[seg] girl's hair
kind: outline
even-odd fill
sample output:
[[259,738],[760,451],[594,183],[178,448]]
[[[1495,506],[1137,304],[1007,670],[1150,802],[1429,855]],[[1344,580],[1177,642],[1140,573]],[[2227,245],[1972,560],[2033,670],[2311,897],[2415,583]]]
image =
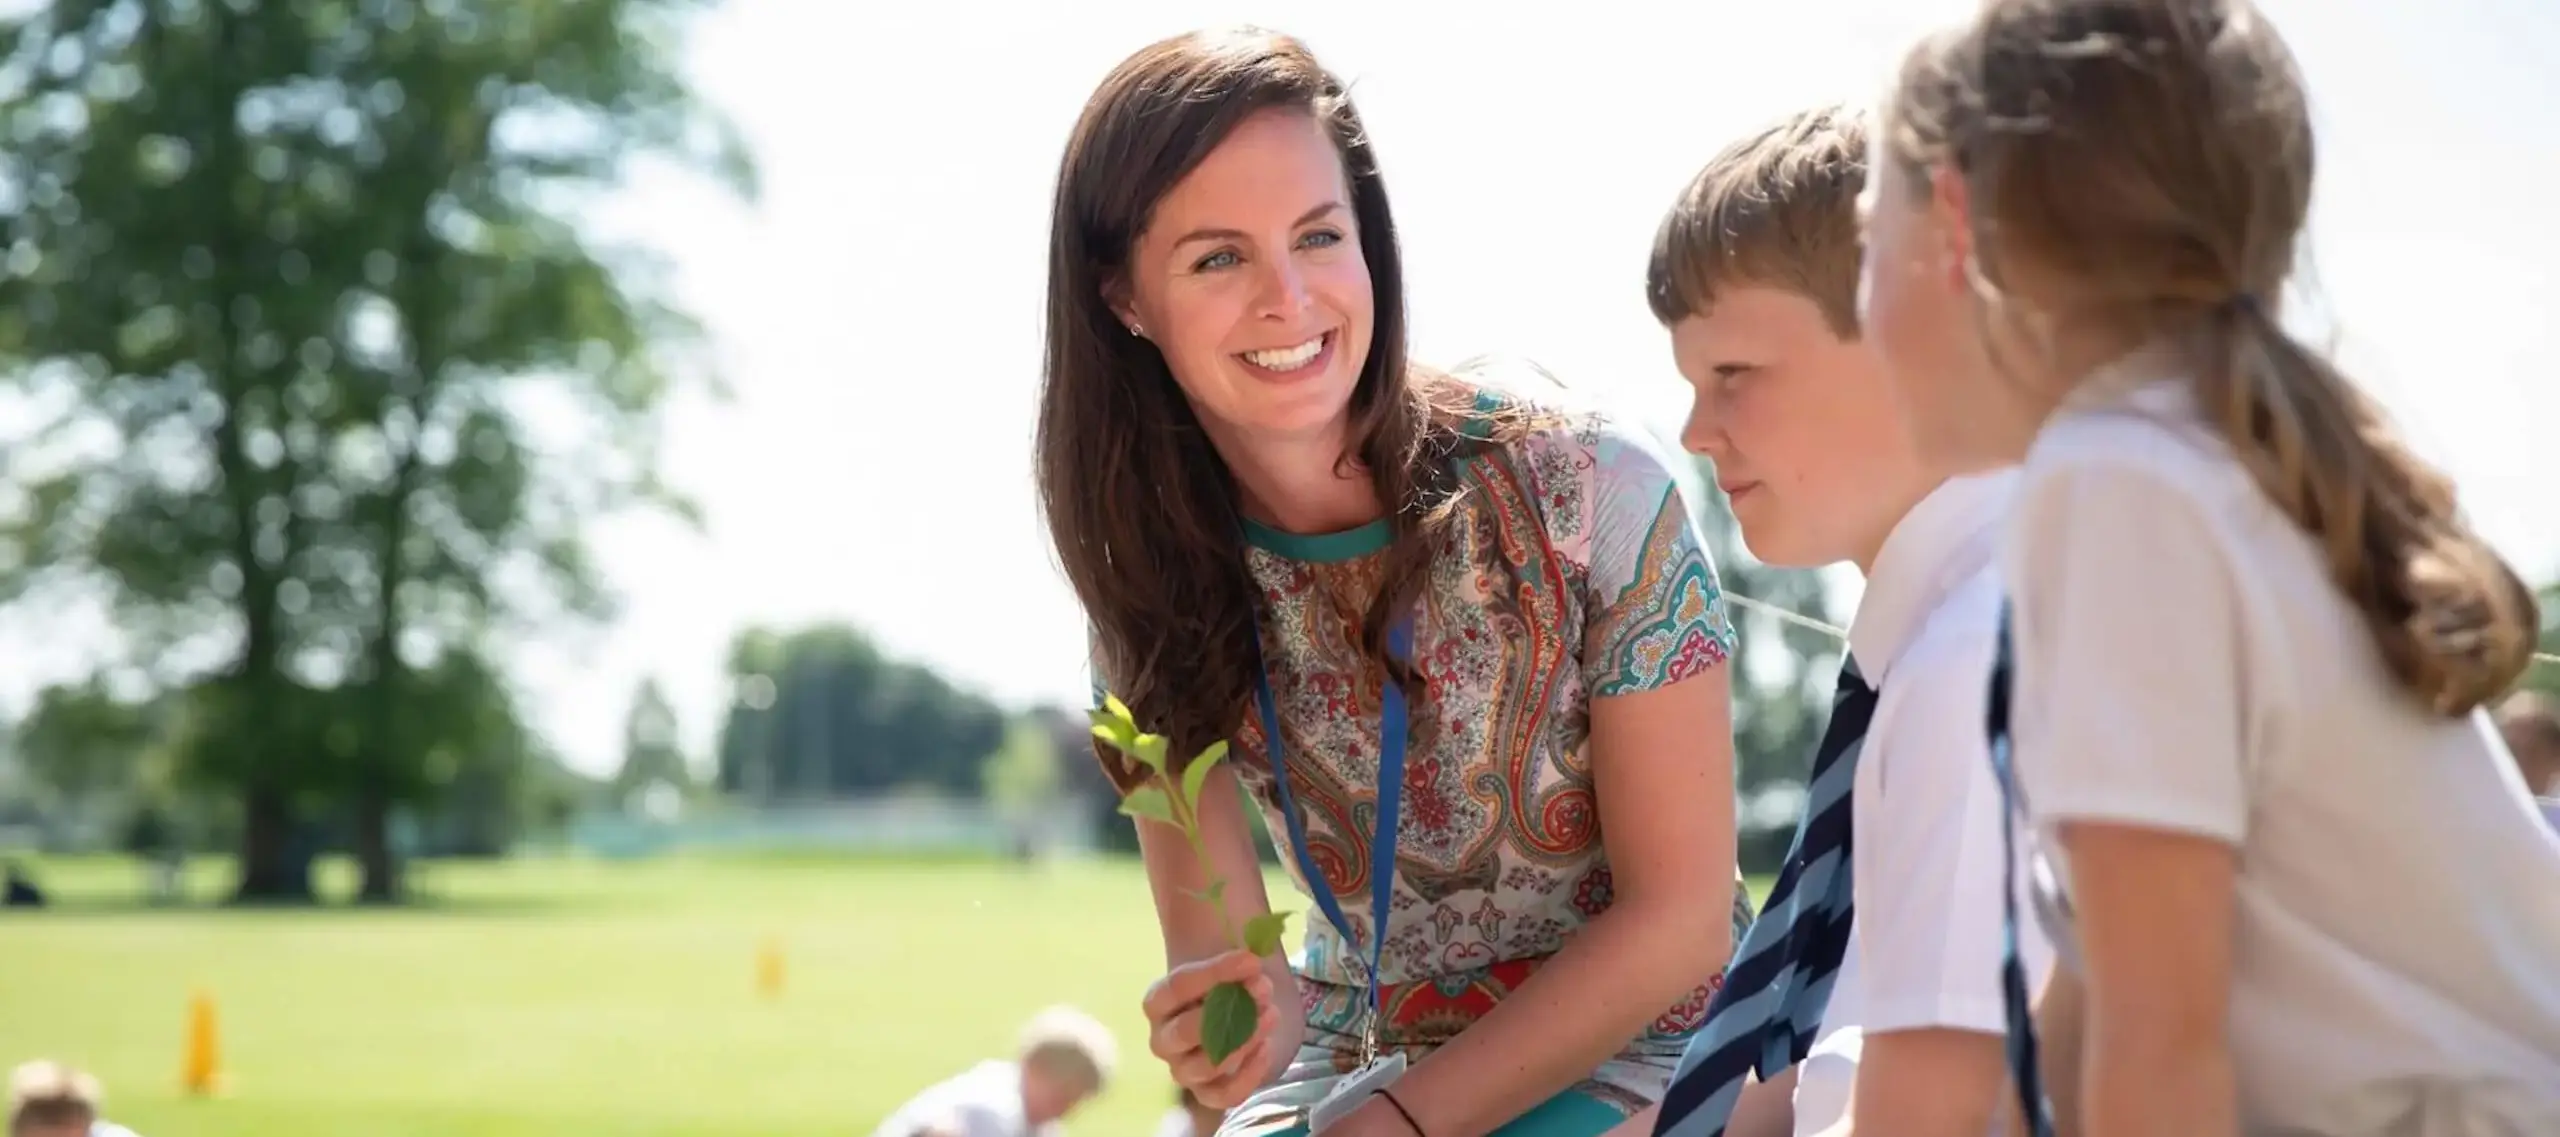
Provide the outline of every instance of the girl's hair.
[[[1108,300],[1123,284],[1129,255],[1162,198],[1249,117],[1268,110],[1309,115],[1325,129],[1340,156],[1375,301],[1371,344],[1351,399],[1346,468],[1365,469],[1392,519],[1382,587],[1365,614],[1364,648],[1383,661],[1389,616],[1418,601],[1429,556],[1458,488],[1452,457],[1492,438],[1483,431],[1461,432],[1473,399],[1472,387],[1408,364],[1404,280],[1387,192],[1367,135],[1342,83],[1293,38],[1258,28],[1177,35],[1139,50],[1108,75],[1086,104],[1068,140],[1054,193],[1047,304],[1045,369],[1036,439],[1036,473],[1046,520],[1064,569],[1090,620],[1097,667],[1146,728],[1166,736],[1176,757],[1187,757],[1238,728],[1256,671],[1255,604],[1231,478],[1156,348],[1121,325]],[[1105,768],[1125,790],[1140,773],[1106,752]],[[1409,682],[1410,668],[1389,660],[1390,681]]]
[[2465,713],[2502,693],[2528,664],[2539,616],[2530,589],[2459,516],[2450,480],[2409,451],[2371,398],[2280,326],[2275,306],[2306,221],[2313,171],[2312,127],[2295,63],[2279,34],[2246,0],[1989,0],[1970,25],[1922,44],[1905,63],[1885,126],[1887,146],[1920,187],[1933,167],[1950,167],[1967,186],[1981,278],[2025,295],[2042,314],[2130,341],[2169,336],[2204,347],[2192,381],[2198,402],[2266,494],[2321,544],[2332,580],[2364,612],[2384,660],[2404,685],[2444,715]]

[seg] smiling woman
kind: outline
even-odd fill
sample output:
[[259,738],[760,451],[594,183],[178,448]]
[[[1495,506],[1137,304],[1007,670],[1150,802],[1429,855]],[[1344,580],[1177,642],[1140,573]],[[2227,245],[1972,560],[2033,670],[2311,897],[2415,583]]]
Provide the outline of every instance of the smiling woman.
[[[1332,1094],[1330,1134],[1597,1134],[1658,1095],[1705,1003],[1737,928],[1725,605],[1668,465],[1642,430],[1409,362],[1398,242],[1373,147],[1340,82],[1292,38],[1249,30],[1175,37],[1138,51],[1101,83],[1069,139],[1055,197],[1037,470],[1052,538],[1092,626],[1097,693],[1112,691],[1177,755],[1232,744],[1198,799],[1196,850],[1180,828],[1137,823],[1171,970],[1145,997],[1153,1050],[1229,1133],[1289,1131]],[[1226,930],[1271,910],[1253,859],[1239,782],[1279,838],[1294,882],[1316,901],[1299,964],[1229,951]],[[1261,1007],[1251,1042],[1213,1061],[1201,1043],[1202,995],[1220,982],[1243,983]]]

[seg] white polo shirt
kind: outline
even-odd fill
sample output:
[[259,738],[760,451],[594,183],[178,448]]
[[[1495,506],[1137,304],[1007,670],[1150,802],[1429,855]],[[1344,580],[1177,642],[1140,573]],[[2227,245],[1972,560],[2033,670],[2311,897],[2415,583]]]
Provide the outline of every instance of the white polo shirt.
[[[2406,693],[2388,672],[2360,614],[2331,582],[2320,550],[2263,492],[2197,412],[2175,359],[2146,352],[2098,377],[2115,395],[2078,398],[2044,427],[2030,450],[2004,548],[2017,648],[2016,766],[2041,837],[2067,821],[2099,822],[2193,835],[2238,851],[2229,1034],[2243,1131],[2319,1137],[2560,1133],[2560,840],[2545,823],[2485,714],[2441,718]],[[2068,857],[2046,844],[2067,889]],[[2057,935],[2075,936],[2067,915],[2055,915]]]
[[1028,1125],[1022,1093],[1022,1067],[1015,1062],[987,1061],[924,1091],[875,1128],[872,1137],[913,1137],[924,1132],[946,1132],[961,1137],[1055,1137],[1060,1130],[1055,1124],[1033,1128]]
[[[1954,1029],[2003,1035],[2006,1023],[2000,979],[2003,951],[2001,796],[1990,766],[1985,716],[2003,594],[1995,565],[2000,528],[2016,487],[2014,470],[1945,481],[1904,516],[1879,550],[1849,632],[1851,653],[1879,697],[1853,785],[1854,959],[1836,985],[1816,1054],[1798,1074],[1796,1132],[1810,1135],[1836,1121],[1848,1100],[1863,1036],[1918,1029]],[[2031,920],[2020,936],[2031,984],[2039,983],[2052,953]]]

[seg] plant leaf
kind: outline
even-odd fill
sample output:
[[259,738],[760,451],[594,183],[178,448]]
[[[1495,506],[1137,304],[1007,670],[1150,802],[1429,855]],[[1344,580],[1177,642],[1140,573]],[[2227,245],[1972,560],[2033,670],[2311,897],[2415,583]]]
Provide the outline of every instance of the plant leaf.
[[1212,879],[1207,888],[1199,890],[1185,890],[1186,894],[1211,905],[1221,905],[1226,884],[1223,879]]
[[1102,743],[1116,750],[1124,749],[1119,739],[1116,726],[1106,722],[1097,722],[1091,729],[1092,735]]
[[1204,1001],[1201,1014],[1201,1035],[1203,1051],[1212,1063],[1222,1062],[1252,1040],[1259,1015],[1255,1000],[1242,984],[1230,981],[1213,987]]
[[1117,722],[1134,726],[1134,716],[1131,710],[1115,695],[1106,692],[1104,699],[1104,710]]
[[1257,956],[1271,956],[1279,953],[1290,912],[1268,912],[1248,920],[1242,931],[1245,950]]
[[1125,720],[1113,716],[1105,710],[1089,710],[1093,736],[1122,753],[1135,757],[1132,748],[1138,735],[1134,725]]
[[1182,792],[1184,800],[1196,813],[1201,792],[1210,771],[1228,754],[1228,743],[1222,740],[1213,743],[1192,759],[1182,774]]
[[1159,786],[1145,785],[1134,789],[1124,796],[1117,811],[1130,817],[1152,819],[1168,825],[1178,825],[1169,798]]
[[1135,735],[1130,753],[1140,762],[1159,773],[1165,772],[1168,741],[1164,736],[1148,733]]

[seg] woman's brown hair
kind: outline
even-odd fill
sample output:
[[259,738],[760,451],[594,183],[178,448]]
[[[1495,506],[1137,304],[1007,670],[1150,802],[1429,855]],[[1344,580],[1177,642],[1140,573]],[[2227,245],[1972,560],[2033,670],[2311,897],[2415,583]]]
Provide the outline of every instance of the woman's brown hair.
[[1885,128],[1892,157],[1925,188],[1930,169],[1949,168],[1965,183],[1983,280],[2030,295],[2041,315],[2070,326],[2099,329],[2125,343],[2166,337],[2201,345],[2193,393],[2264,492],[2320,543],[2332,581],[2363,611],[2384,660],[2405,686],[2442,714],[2464,714],[2504,692],[2529,663],[2539,617],[2531,590],[2460,517],[2451,480],[2410,452],[2372,399],[2279,324],[2276,305],[2308,216],[2314,146],[2305,93],[2288,46],[2246,0],[1990,0],[1968,26],[1920,45],[1905,64]]
[[[1180,758],[1234,734],[1256,674],[1255,602],[1232,479],[1156,348],[1121,325],[1107,301],[1158,202],[1247,118],[1272,110],[1307,114],[1324,126],[1340,157],[1375,302],[1371,346],[1350,401],[1350,449],[1340,460],[1369,474],[1392,524],[1383,585],[1365,615],[1364,648],[1383,661],[1389,616],[1417,602],[1437,530],[1457,492],[1452,457],[1482,440],[1459,431],[1473,392],[1455,379],[1409,367],[1403,275],[1387,192],[1366,132],[1342,82],[1293,37],[1248,28],[1181,35],[1147,46],[1121,63],[1091,96],[1070,135],[1055,190],[1048,283],[1045,369],[1036,439],[1036,473],[1046,520],[1064,569],[1091,622],[1096,666],[1145,727],[1166,736]],[[1125,790],[1135,773],[1108,753],[1105,767]],[[1409,682],[1410,668],[1389,660],[1390,681]]]

